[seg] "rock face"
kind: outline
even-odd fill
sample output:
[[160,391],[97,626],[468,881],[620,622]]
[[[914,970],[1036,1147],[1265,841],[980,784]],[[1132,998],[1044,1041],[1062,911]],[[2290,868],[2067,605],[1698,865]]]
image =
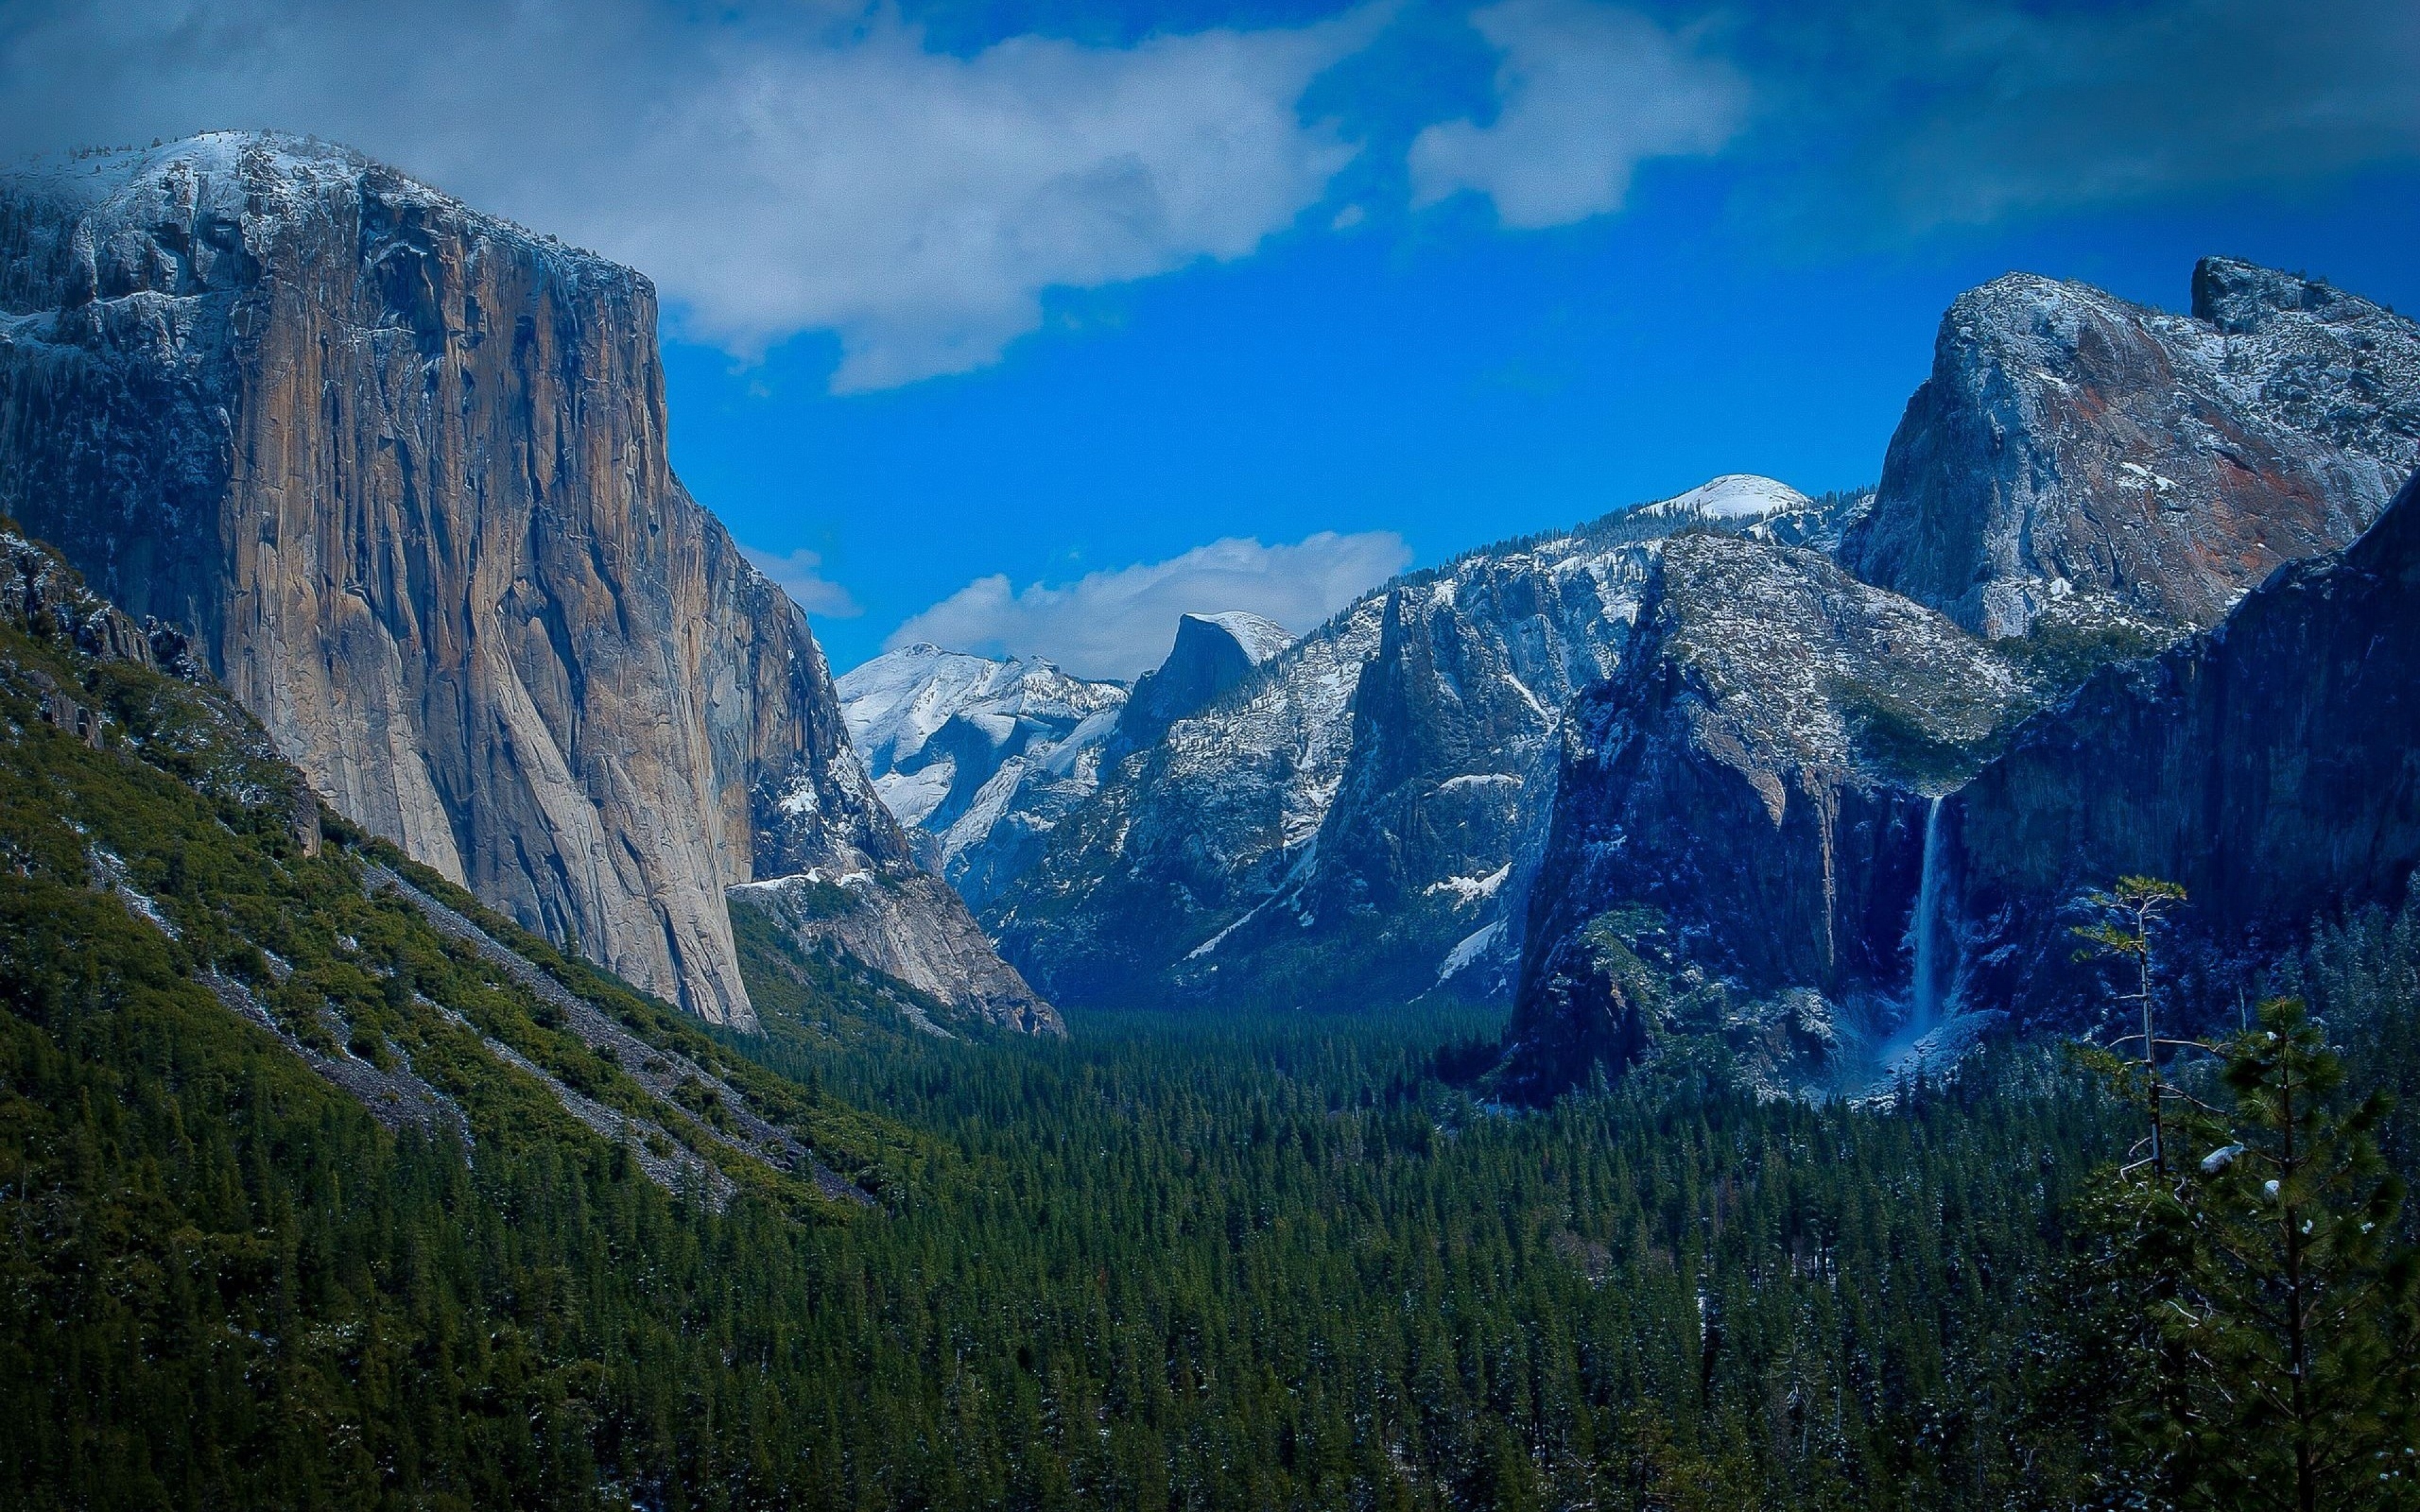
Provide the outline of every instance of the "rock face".
[[2103,670],[2068,702],[2024,724],[2009,750],[1945,807],[1959,917],[1966,934],[1965,995],[2015,1010],[2023,1019],[2070,1023],[2098,1004],[2067,933],[2076,895],[2127,874],[2159,875],[2186,885],[2192,904],[2177,920],[2185,933],[2234,949],[2282,941],[2322,912],[2399,900],[2420,853],[2420,473],[2350,548],[2281,568],[2217,627],[2149,660]]
[[2090,635],[2119,625],[2158,632],[2208,626],[2280,563],[2343,546],[2372,520],[2420,457],[2420,325],[2315,281],[2214,257],[2195,269],[2190,318],[2140,307],[2083,285],[2013,273],[1960,297],[1942,321],[1931,377],[1916,393],[1888,449],[1875,509],[1851,534],[1842,557],[1861,578],[1942,609],[1968,628],[1993,637],[2025,635],[2040,622]]
[[[2091,986],[2066,933],[2079,891],[2135,872],[2176,877],[2195,891],[2194,932],[2238,946],[2295,927],[2322,906],[2397,896],[2416,854],[2410,584],[2413,506],[2387,500],[2420,457],[2420,328],[2311,280],[2212,258],[2196,269],[2192,317],[2144,310],[2083,285],[2013,275],[1961,297],[1942,324],[1933,374],[1908,407],[1871,510],[1841,532],[1835,554],[1863,583],[1807,554],[1697,539],[1665,548],[1622,668],[1575,702],[1498,1089],[1532,1101],[1646,1055],[1677,1021],[1730,1041],[1741,1025],[1815,1024],[1792,995],[1821,994],[1836,1029],[1902,1028],[1920,1051],[2003,1011],[2023,1019],[2072,1017]],[[2343,559],[2325,554],[2379,522]]]
[[1159,668],[1139,679],[1118,722],[1119,738],[1130,748],[1156,743],[1171,723],[1199,712],[1284,650],[1295,638],[1282,625],[1249,612],[1233,611],[1218,614],[1182,614],[1171,652]]
[[1693,534],[1666,543],[1641,593],[1637,625],[1619,671],[1575,699],[1564,728],[1556,805],[1530,910],[1519,990],[1498,1083],[1508,1096],[1533,1100],[1565,1088],[1599,1061],[1617,1071],[1641,1053],[1656,1027],[1648,1013],[1674,972],[1691,968],[1750,999],[1810,988],[1834,1001],[1891,994],[1908,980],[1908,926],[1918,890],[1931,799],[1972,772],[1972,751],[2027,702],[2029,680],[1990,647],[1935,611],[1854,579],[1820,553],[1751,540]]
[[1097,790],[1104,753],[1112,743],[1128,693],[1124,685],[1074,678],[1046,661],[1001,661],[920,644],[883,655],[842,676],[837,683],[843,716],[877,794],[917,842],[924,863],[948,879],[970,906],[980,907],[1032,864],[1056,823]]
[[954,1015],[1021,1032],[1063,1035],[1064,1024],[1053,1007],[1037,997],[1019,974],[1003,962],[946,882],[918,870],[854,871],[832,874],[820,869],[733,888],[734,905],[762,907],[803,948],[832,947],[942,1002]]
[[[634,272],[492,219],[347,150],[285,138],[223,132],[155,149],[52,162],[0,180],[0,504],[51,541],[128,610],[189,626],[207,663],[334,806],[504,910],[714,1022],[751,1024],[723,897],[729,885],[815,869],[906,873],[909,848],[852,758],[822,656],[797,608],[759,575],[669,471],[653,288]],[[972,929],[962,909],[930,898],[940,929]]]
[[1176,719],[1158,742],[1120,761],[1094,799],[1061,823],[1042,860],[984,911],[1006,955],[1058,1000],[1399,1003],[1438,988],[1481,997],[1506,992],[1519,937],[1518,911],[1550,799],[1560,707],[1575,689],[1606,676],[1620,657],[1640,587],[1665,538],[1683,531],[1820,532],[1854,512],[1859,500],[1809,501],[1769,480],[1728,479],[1719,489],[1616,514],[1579,530],[1490,548],[1373,592],[1270,661],[1199,714]]

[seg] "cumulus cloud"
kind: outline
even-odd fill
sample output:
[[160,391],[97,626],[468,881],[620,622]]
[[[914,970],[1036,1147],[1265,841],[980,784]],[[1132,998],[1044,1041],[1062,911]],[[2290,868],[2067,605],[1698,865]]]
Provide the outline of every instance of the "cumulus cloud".
[[1222,539],[1165,561],[1092,573],[1072,583],[1015,588],[1005,574],[981,578],[906,622],[886,640],[886,650],[922,641],[987,655],[1040,656],[1080,676],[1132,678],[1165,658],[1181,613],[1249,610],[1302,633],[1409,564],[1412,555],[1402,538],[1390,531],[1344,534],[1323,531],[1293,545],[1267,546],[1245,537]]
[[1728,62],[1700,53],[1687,34],[1668,32],[1642,14],[1582,0],[1506,0],[1473,12],[1470,22],[1501,54],[1496,79],[1501,110],[1488,125],[1464,118],[1430,126],[1415,136],[1408,153],[1415,206],[1430,205],[1468,190],[1490,196],[1503,225],[1536,229],[1571,223],[1621,208],[1637,163],[1650,158],[1713,154],[1731,141],[1745,121],[1750,95],[1743,76]]
[[1143,278],[1207,258],[1240,258],[1319,200],[1355,151],[1330,125],[1301,120],[1296,106],[1313,77],[1367,41],[1383,17],[1369,8],[1310,27],[1206,30],[1109,48],[1021,35],[963,57],[934,51],[894,11],[764,7],[701,21],[644,0],[293,4],[291,0],[27,0],[0,23],[0,87],[10,100],[0,146],[22,150],[268,125],[343,140],[488,208],[632,264],[656,278],[686,332],[749,358],[804,330],[838,334],[837,390],[877,388],[984,365],[1041,321],[1044,291]]
[[826,618],[852,618],[863,614],[863,609],[845,586],[821,576],[822,559],[818,553],[802,548],[779,556],[742,545],[740,553],[772,582],[783,589],[806,613]]

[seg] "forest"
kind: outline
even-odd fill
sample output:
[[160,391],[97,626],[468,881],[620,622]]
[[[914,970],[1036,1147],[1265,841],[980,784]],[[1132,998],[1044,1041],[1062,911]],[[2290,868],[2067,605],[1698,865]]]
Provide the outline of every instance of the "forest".
[[[2395,1178],[2420,1151],[2420,905],[2326,923],[2270,972],[2259,1010],[2163,1002],[2217,1036],[2163,1051],[2155,1157],[2142,1155],[2153,1102],[2138,1051],[2040,1041],[1993,1045],[1944,1079],[1830,1104],[1757,1096],[1713,1038],[1676,1037],[1642,1068],[1525,1114],[1483,1096],[1498,1021],[1479,1011],[1087,1013],[1067,1039],[913,1032],[897,989],[741,919],[739,936],[766,1033],[712,1032],[526,933],[326,811],[298,836],[289,772],[214,691],[0,628],[0,1500],[23,1507],[1618,1507],[2412,1506],[2413,1229]],[[2089,943],[2154,980],[2166,891],[2131,879]],[[554,987],[540,994],[410,903],[402,878],[486,928]],[[331,1082],[327,1066],[416,1077],[436,1115],[411,1119]],[[807,1154],[784,1173],[731,1138],[736,1105],[788,1129]],[[645,1066],[576,1033],[563,1004],[621,1025]],[[672,1057],[695,1070],[663,1099],[644,1078]],[[54,713],[70,686],[107,723]]]

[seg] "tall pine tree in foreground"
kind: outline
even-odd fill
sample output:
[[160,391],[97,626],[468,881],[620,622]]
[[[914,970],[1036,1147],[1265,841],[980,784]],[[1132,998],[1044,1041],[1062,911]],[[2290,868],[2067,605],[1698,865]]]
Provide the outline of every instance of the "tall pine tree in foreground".
[[[2180,1507],[2348,1512],[2420,1507],[2420,1453],[2414,1450],[2420,1353],[2413,1298],[2420,1257],[2393,1240],[2404,1189],[2381,1158],[2375,1135],[2389,1105],[2381,1096],[2343,1106],[2344,1067],[2299,998],[2274,998],[2260,1005],[2257,1026],[2215,1047],[2224,1064],[2215,1088],[2165,1088],[2168,1169],[2143,1162],[2107,1171],[2080,1207],[2088,1248],[2077,1314],[2101,1335],[2094,1352],[2113,1373],[2112,1434],[2143,1478],[2137,1489]],[[2136,1092],[2135,1076],[2104,1062],[2123,1092]]]

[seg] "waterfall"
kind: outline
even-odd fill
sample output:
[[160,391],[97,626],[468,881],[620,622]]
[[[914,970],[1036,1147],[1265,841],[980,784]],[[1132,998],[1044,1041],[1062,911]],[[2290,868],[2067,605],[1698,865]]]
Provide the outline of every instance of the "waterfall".
[[1910,993],[1910,1026],[1919,1034],[1938,1025],[1945,994],[1937,946],[1942,933],[1942,877],[1940,824],[1942,796],[1931,798],[1923,837],[1919,887],[1910,929],[1914,959]]

